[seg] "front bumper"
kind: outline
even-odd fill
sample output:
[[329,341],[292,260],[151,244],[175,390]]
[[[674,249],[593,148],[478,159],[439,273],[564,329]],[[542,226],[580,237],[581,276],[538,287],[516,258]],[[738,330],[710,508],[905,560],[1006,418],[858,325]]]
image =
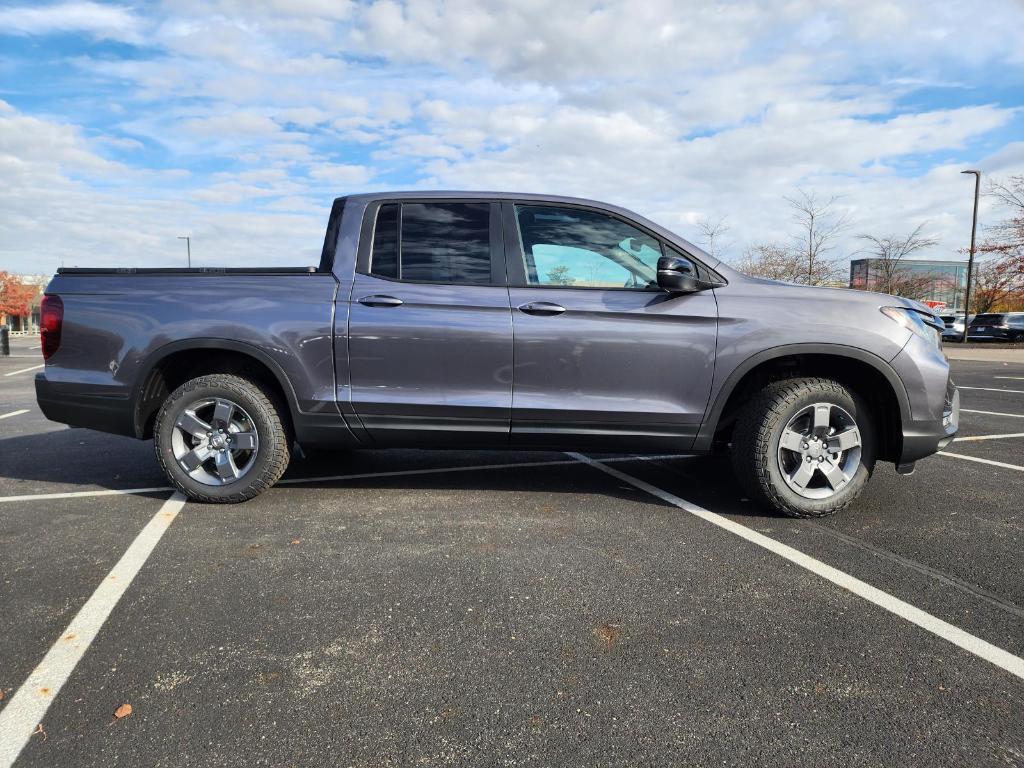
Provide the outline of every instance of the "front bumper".
[[949,379],[942,420],[914,421],[904,425],[901,456],[898,465],[909,464],[940,451],[952,442],[958,430],[960,411],[960,394],[954,383]]

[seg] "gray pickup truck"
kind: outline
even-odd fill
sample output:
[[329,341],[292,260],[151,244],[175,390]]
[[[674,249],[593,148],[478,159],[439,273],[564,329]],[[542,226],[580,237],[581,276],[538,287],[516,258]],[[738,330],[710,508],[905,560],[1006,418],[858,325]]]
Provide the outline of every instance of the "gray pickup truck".
[[195,500],[234,503],[254,497],[281,478],[296,447],[454,447],[701,454],[728,447],[737,477],[754,497],[789,515],[814,518],[845,508],[861,493],[877,460],[893,462],[902,474],[950,442],[958,427],[959,401],[940,342],[942,324],[920,304],[882,294],[791,285],[744,276],[659,225],[611,204],[556,196],[468,192],[356,194],[334,201],[319,266],[299,269],[60,269],[46,290],[41,315],[45,370],[36,377],[37,402],[49,420],[155,441],[156,455],[172,484]]

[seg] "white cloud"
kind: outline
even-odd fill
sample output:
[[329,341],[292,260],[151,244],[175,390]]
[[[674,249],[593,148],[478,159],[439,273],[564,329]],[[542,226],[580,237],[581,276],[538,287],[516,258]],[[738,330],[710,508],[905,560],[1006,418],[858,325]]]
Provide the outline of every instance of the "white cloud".
[[66,2],[46,6],[33,5],[13,6],[0,9],[0,29],[13,33],[29,35],[45,35],[55,33],[84,33],[95,37],[136,43],[141,39],[140,30],[142,24],[129,8],[90,2]]
[[[70,3],[0,8],[0,22],[17,34],[71,33],[134,42],[144,54],[119,60],[106,53],[73,58],[71,74],[86,92],[66,104],[54,98],[30,114],[0,103],[0,186],[5,188],[0,262],[54,257],[75,240],[79,260],[158,263],[178,255],[172,234],[186,227],[223,263],[265,254],[316,252],[330,195],[382,185],[561,192],[618,201],[691,235],[696,217],[729,215],[734,243],[787,236],[784,196],[801,186],[840,196],[862,231],[901,231],[925,220],[941,241],[935,256],[960,249],[969,214],[958,161],[1004,175],[1024,170],[1024,143],[1007,143],[1007,127],[1020,124],[1024,99],[985,90],[990,83],[1024,83],[1023,8],[1013,0],[993,0],[981,14],[965,0],[936,5],[919,0],[838,0],[825,4],[804,0],[746,3],[603,0],[417,0],[356,3],[327,0],[170,0],[153,7]],[[90,83],[101,93],[101,116],[87,110]],[[54,226],[50,213],[58,203],[70,207]],[[35,87],[46,100],[48,69]]]

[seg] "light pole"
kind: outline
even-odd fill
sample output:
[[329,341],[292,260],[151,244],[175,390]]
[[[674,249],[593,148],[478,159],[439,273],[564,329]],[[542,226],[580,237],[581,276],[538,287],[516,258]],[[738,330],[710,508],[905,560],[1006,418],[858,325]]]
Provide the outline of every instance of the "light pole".
[[[177,239],[185,239],[187,247],[187,262],[188,268],[191,268],[190,245],[190,236],[178,236]],[[973,250],[973,244],[972,247]]]
[[973,174],[975,178],[975,186],[971,237],[970,246],[964,311],[965,315],[962,343],[966,343],[968,339],[968,331],[970,320],[970,308],[971,286],[975,253],[975,246],[981,172],[977,170],[963,170],[961,174]]

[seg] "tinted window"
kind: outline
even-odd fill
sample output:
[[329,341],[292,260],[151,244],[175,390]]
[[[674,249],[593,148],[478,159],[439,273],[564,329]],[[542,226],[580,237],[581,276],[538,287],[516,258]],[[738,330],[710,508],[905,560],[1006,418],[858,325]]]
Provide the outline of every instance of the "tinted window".
[[971,321],[971,325],[1000,325],[1003,321],[1003,314],[979,314]]
[[385,277],[399,278],[398,261],[398,228],[399,224],[398,211],[399,207],[396,203],[380,206],[377,216],[373,239],[373,247],[371,261],[371,273]]
[[516,205],[516,210],[528,283],[534,285],[645,289],[656,281],[657,262],[662,253],[659,241],[632,226],[610,216],[589,211],[547,206]]
[[406,280],[445,283],[469,283],[486,284],[491,282],[490,255],[490,203],[404,203],[401,212],[400,278]]

